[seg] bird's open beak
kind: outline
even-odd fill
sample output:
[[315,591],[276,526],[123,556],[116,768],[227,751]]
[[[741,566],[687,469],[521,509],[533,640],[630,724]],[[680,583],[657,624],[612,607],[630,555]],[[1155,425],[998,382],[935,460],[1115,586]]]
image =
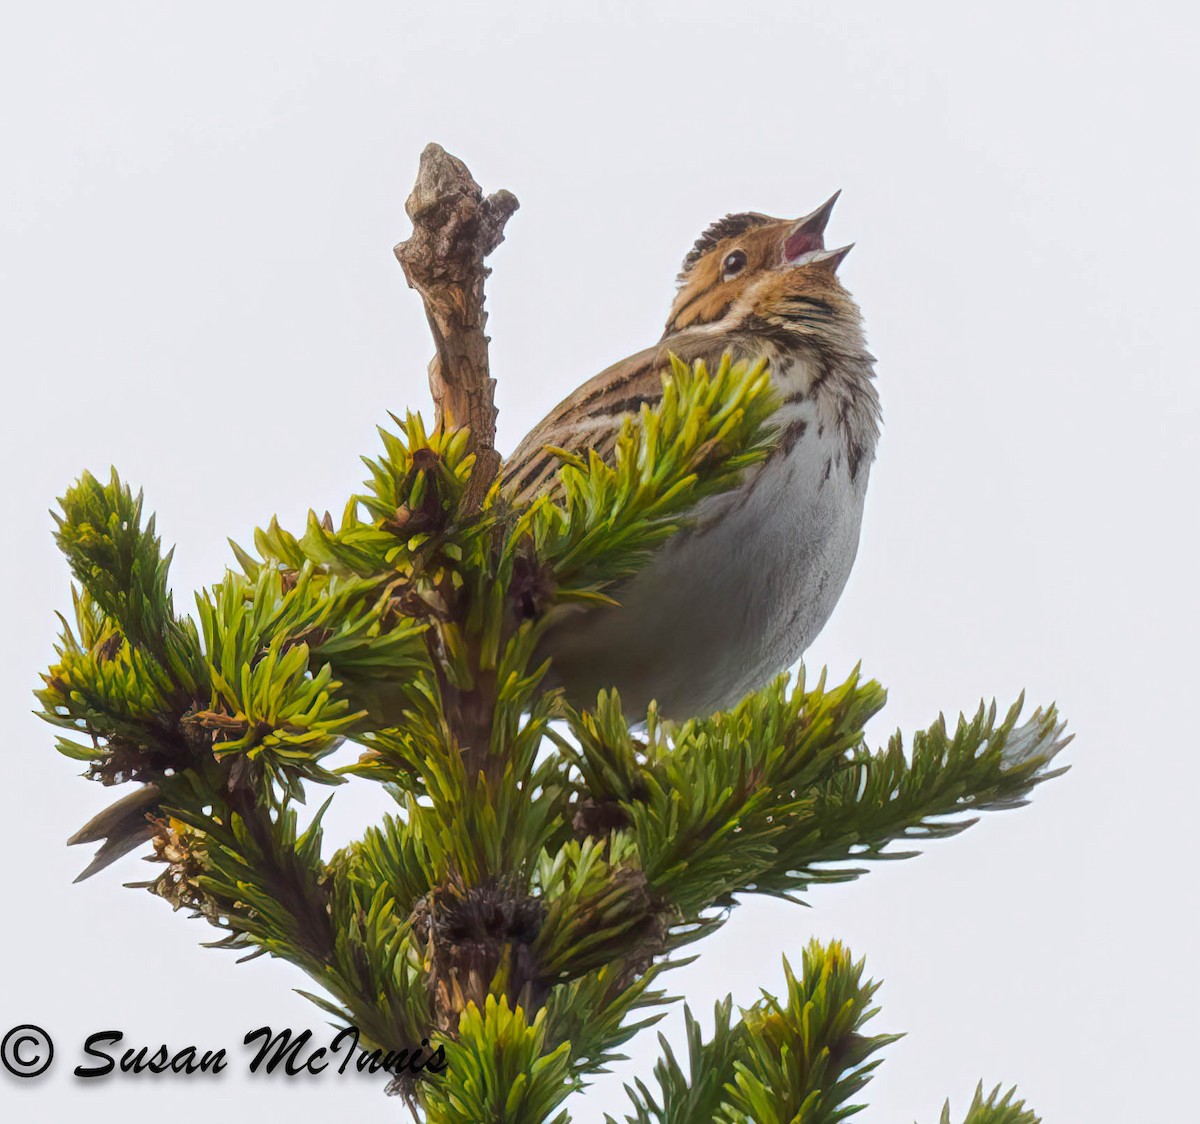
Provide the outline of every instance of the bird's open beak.
[[800,265],[812,265],[829,273],[835,275],[843,260],[854,247],[854,242],[843,247],[831,250],[814,251],[804,255],[793,264]]
[[823,235],[834,206],[840,195],[840,189],[815,211],[797,221],[785,242],[784,251],[784,261],[790,263],[806,254],[824,249]]

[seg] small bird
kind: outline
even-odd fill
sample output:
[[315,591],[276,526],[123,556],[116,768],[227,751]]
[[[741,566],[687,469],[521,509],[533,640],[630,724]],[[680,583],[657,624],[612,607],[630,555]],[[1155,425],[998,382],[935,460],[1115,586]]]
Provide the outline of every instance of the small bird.
[[784,220],[753,212],[727,215],[706,229],[685,258],[663,336],[658,343],[613,365],[576,389],[526,436],[505,464],[505,483],[514,499],[525,501],[552,484],[560,462],[553,447],[611,457],[624,419],[662,397],[662,374],[671,354],[715,368],[725,353],[735,360],[765,360],[783,403],[775,416],[778,443],[765,462],[746,472],[736,489],[700,502],[690,523],[666,542],[642,570],[610,592],[617,606],[573,608],[548,628],[541,655],[552,657],[549,686],[560,686],[574,705],[593,705],[600,688],[617,687],[627,716],[643,718],[652,699],[664,717],[680,720],[727,708],[797,661],[828,619],[843,590],[857,552],[863,506],[881,421],[873,358],[866,349],[858,307],[836,275],[852,245],[826,251],[824,232],[838,194],[800,220]]

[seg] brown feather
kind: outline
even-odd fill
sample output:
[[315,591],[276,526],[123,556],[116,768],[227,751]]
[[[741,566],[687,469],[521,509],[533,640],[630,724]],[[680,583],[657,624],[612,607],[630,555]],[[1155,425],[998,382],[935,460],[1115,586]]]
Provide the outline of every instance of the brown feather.
[[752,228],[777,221],[764,214],[755,212],[729,213],[710,225],[696,241],[682,263],[679,278],[681,282],[699,260],[719,243],[727,239],[736,238]]
[[[610,456],[623,418],[637,413],[642,404],[655,405],[662,394],[662,376],[672,353],[689,363],[701,358],[714,367],[727,352],[735,359],[767,359],[776,375],[800,355],[809,358],[817,381],[830,369],[851,373],[827,386],[828,395],[856,399],[854,405],[833,412],[850,418],[855,434],[847,434],[848,448],[863,446],[862,434],[877,431],[878,404],[872,383],[871,359],[863,346],[858,309],[827,262],[793,266],[784,259],[784,244],[797,223],[754,213],[727,216],[707,229],[688,256],[664,336],[659,343],[618,362],[578,387],[529,432],[506,462],[504,481],[518,503],[529,500],[555,476],[562,459],[546,451],[549,446],[584,454],[591,449]],[[746,265],[737,275],[725,280],[722,264],[735,248],[746,255]],[[812,390],[808,385],[788,390],[793,401]]]
[[[679,287],[668,317],[664,337],[687,328],[715,322],[722,319],[753,283],[765,273],[778,269],[784,263],[784,246],[796,220],[775,219],[764,215],[755,215],[760,222],[740,229],[735,223],[726,228],[717,223],[701,238],[709,248],[679,275]],[[725,278],[724,263],[733,251],[741,251],[746,256],[746,264],[736,276]],[[709,232],[727,231],[713,240],[708,240]]]

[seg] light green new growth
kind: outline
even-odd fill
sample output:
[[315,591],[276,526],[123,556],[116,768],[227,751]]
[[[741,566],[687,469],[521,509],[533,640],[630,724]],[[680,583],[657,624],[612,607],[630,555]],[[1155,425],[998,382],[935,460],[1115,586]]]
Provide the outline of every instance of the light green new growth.
[[[75,576],[74,610],[38,696],[44,718],[65,730],[58,747],[104,784],[135,782],[135,795],[87,826],[77,839],[103,843],[96,866],[148,842],[162,867],[148,889],[219,928],[218,945],[295,962],[322,990],[309,997],[341,1023],[357,1025],[368,1048],[400,1050],[427,1040],[445,1050],[445,1073],[394,1081],[419,1118],[443,1124],[566,1122],[562,1101],[612,1062],[633,1035],[662,1016],[661,972],[680,961],[676,950],[719,927],[738,898],[756,892],[800,900],[812,884],[856,878],[865,860],[900,857],[887,846],[961,832],[980,811],[1021,804],[1065,741],[1052,706],[1018,725],[1019,702],[1000,720],[993,705],[950,730],[940,717],[904,751],[899,734],[881,751],[866,747],[863,726],[884,705],[884,690],[855,671],[839,686],[780,678],[727,712],[673,726],[651,710],[636,734],[610,691],[581,711],[546,689],[538,642],[561,604],[619,602],[620,586],[707,496],[731,487],[771,451],[776,400],[764,367],[724,363],[714,372],[673,361],[660,405],[625,424],[612,463],[564,452],[555,487],[521,507],[495,481],[480,507],[463,501],[474,463],[465,431],[426,431],[419,417],[393,418],[362,495],[351,498],[338,521],[313,515],[298,536],[271,521],[219,582],[198,594],[195,618],[176,614],[154,521],[114,472],[107,485],[87,473],[62,497],[56,536]],[[810,945],[779,999],[767,996],[735,1020],[729,1002],[718,1006],[713,1037],[704,1042],[689,1012],[686,1067],[666,1047],[655,1069],[656,1092],[637,1082],[629,1122],[820,1122],[846,1119],[891,1035],[863,1033],[876,987],[840,945]],[[302,832],[295,811],[311,787],[370,781],[385,785],[397,809],[348,847],[327,855],[318,816]],[[1029,1124],[1037,1119],[1018,1102],[979,1092],[968,1124]],[[332,769],[329,756],[348,741],[360,747],[358,761]]]

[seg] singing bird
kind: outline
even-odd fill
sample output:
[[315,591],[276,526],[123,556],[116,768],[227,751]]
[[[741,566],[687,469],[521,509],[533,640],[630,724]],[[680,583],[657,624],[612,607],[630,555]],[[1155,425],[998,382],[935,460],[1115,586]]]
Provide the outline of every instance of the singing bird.
[[[825,623],[839,598],[856,555],[864,497],[881,421],[871,356],[865,348],[858,307],[836,277],[850,246],[826,252],[822,237],[837,196],[801,220],[781,220],[757,213],[730,214],[706,229],[685,258],[664,333],[657,344],[614,365],[579,387],[530,432],[505,464],[509,494],[523,500],[552,485],[559,460],[546,446],[612,454],[623,420],[662,395],[661,375],[671,354],[715,366],[726,352],[736,359],[766,359],[780,396],[778,445],[766,461],[745,474],[736,490],[702,501],[689,526],[674,535],[639,573],[612,592],[619,606],[594,608],[563,617],[547,631],[542,654],[553,657],[550,684],[562,686],[573,703],[592,705],[599,689],[616,686],[630,719],[643,717],[652,698],[666,717],[683,719],[727,707],[796,661]],[[84,878],[136,847],[154,833],[145,813],[157,806],[158,789],[148,784],[100,813],[70,840],[103,843]]]
[[827,621],[847,581],[857,552],[864,501],[881,422],[872,355],[866,350],[859,308],[836,275],[851,246],[826,251],[824,234],[837,194],[799,221],[751,212],[727,215],[706,229],[685,258],[663,336],[656,344],[613,365],[577,388],[524,438],[505,465],[506,486],[519,502],[554,484],[558,448],[612,455],[623,420],[662,396],[662,373],[672,353],[689,362],[702,358],[712,369],[727,352],[734,360],[765,360],[783,404],[776,414],[777,445],[765,462],[746,472],[735,490],[701,501],[689,525],[670,538],[640,572],[610,592],[619,605],[574,609],[550,626],[541,653],[551,657],[550,685],[561,686],[575,705],[593,705],[600,688],[617,687],[627,716],[643,717],[652,698],[665,717],[681,719],[725,709],[797,661]]

